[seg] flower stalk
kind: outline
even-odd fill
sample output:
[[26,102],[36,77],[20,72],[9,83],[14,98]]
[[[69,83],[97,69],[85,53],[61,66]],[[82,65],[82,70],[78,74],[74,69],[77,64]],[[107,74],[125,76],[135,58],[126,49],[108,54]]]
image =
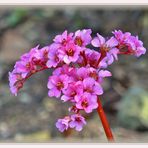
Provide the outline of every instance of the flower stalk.
[[108,122],[104,111],[99,97],[98,98],[98,106],[97,110],[101,121],[105,132],[107,138],[109,142],[114,142],[114,138],[109,124]]

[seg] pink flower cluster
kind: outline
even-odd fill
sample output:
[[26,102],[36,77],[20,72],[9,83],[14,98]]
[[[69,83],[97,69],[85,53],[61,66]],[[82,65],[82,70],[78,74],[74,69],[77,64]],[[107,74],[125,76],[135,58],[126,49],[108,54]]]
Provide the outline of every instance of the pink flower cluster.
[[9,72],[9,82],[11,92],[15,95],[16,95],[20,88],[22,88],[25,81],[25,80],[33,74],[39,71],[43,70],[47,68],[46,64],[48,60],[49,47],[47,46],[39,50],[39,46],[35,46],[37,47],[31,49],[30,52],[26,53],[23,55],[21,57],[19,61],[17,61],[12,72]]
[[22,88],[25,81],[28,78],[33,74],[42,70],[50,68],[55,68],[51,76],[49,77],[47,86],[49,90],[47,96],[52,97],[60,98],[61,101],[66,102],[70,102],[71,106],[68,111],[73,113],[57,121],[56,126],[61,132],[65,131],[69,128],[74,128],[78,131],[81,131],[83,127],[86,123],[85,119],[80,113],[81,110],[87,113],[90,113],[99,106],[97,102],[99,96],[103,94],[102,84],[105,77],[110,77],[112,73],[105,69],[116,60],[118,60],[118,54],[127,54],[134,55],[138,57],[145,54],[146,50],[143,46],[143,42],[139,40],[137,36],[133,36],[128,32],[123,33],[122,31],[114,31],[113,36],[107,39],[98,33],[96,37],[92,38],[91,33],[92,33],[91,29],[82,29],[84,30],[79,30],[74,33],[69,33],[65,31],[60,35],[58,35],[54,38],[53,43],[39,50],[39,46],[32,49],[27,53],[20,57],[22,58],[15,64],[13,71],[9,73],[10,89],[13,94],[17,95],[20,88]]

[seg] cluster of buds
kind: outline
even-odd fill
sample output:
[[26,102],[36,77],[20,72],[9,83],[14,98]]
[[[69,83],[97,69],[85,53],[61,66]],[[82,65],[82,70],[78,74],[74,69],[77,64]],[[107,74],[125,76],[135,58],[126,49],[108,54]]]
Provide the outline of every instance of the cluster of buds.
[[135,55],[137,57],[142,56],[140,55],[145,54],[146,50],[143,46],[143,42],[139,40],[137,36],[133,36],[128,32],[124,32],[115,30],[112,37],[106,39],[98,33],[96,37],[92,38],[91,33],[92,33],[91,29],[82,29],[84,30],[79,30],[74,33],[69,33],[65,31],[60,35],[58,35],[54,38],[53,43],[39,50],[39,46],[32,49],[27,53],[23,55],[20,59],[15,65],[13,71],[9,73],[10,89],[13,94],[17,95],[20,88],[22,88],[25,81],[28,78],[33,74],[42,70],[50,68],[54,68],[51,76],[49,77],[47,86],[49,90],[47,96],[52,97],[60,98],[61,101],[71,103],[69,110],[70,114],[58,120],[55,126],[62,132],[70,128],[74,128],[78,131],[81,131],[83,127],[86,123],[85,118],[81,115],[81,111],[88,113],[90,113],[99,106],[97,102],[99,96],[103,94],[102,84],[105,77],[111,77],[111,72],[105,69],[116,60],[118,60],[118,55],[121,54]]

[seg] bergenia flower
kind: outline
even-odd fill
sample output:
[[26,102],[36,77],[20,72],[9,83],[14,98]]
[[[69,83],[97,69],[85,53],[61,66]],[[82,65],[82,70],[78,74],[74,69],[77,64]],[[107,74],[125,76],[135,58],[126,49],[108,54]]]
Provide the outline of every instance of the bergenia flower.
[[15,72],[15,70],[11,71],[13,72],[9,72],[9,79],[10,83],[9,84],[12,95],[13,93],[16,97],[17,95],[17,93],[19,90],[20,89],[23,87],[23,82],[21,81],[23,78],[21,75],[21,74]]
[[31,61],[23,60],[24,61],[20,61],[16,62],[15,66],[14,67],[17,73],[18,71],[18,74],[21,70],[21,75],[24,77],[28,75],[30,72],[35,71],[36,67]]
[[39,65],[40,64],[41,64],[45,63],[45,65],[48,59],[49,47],[50,46],[46,46],[44,47],[39,50],[38,49],[34,55],[33,60],[33,61],[37,62],[40,61]]
[[88,64],[92,67],[97,68],[101,66],[99,65],[98,64],[98,59],[100,59],[101,54],[98,52],[94,51],[91,51],[87,52],[86,56],[88,60],[87,63]]
[[100,53],[101,51],[103,55],[104,53],[106,57],[105,58],[107,59],[105,59],[108,65],[112,64],[115,58],[116,60],[118,59],[117,55],[119,51],[120,50],[116,47],[118,44],[118,42],[116,38],[112,37],[108,40],[106,41],[104,37],[97,33],[97,37],[96,37],[91,41],[93,42],[91,42],[94,47],[99,47],[100,49]]
[[122,50],[126,50],[126,52],[124,51],[125,54],[129,54],[134,55],[137,57],[141,56],[141,55],[146,53],[146,49],[143,46],[143,42],[137,38],[139,37],[137,35],[136,37],[131,35],[131,33],[127,32],[124,33],[120,30],[116,31],[118,30],[116,30],[112,32],[117,40],[118,40],[119,44],[118,46],[120,49],[121,54],[122,52]]
[[128,38],[132,35],[131,34],[130,32],[126,32],[124,33],[120,30],[116,30],[112,32],[117,40],[118,40],[120,46],[125,44],[126,42],[127,40],[128,42]]
[[68,129],[69,125],[70,117],[67,116],[63,119],[58,119],[57,123],[56,121],[56,126],[59,130],[59,131],[63,132]]
[[53,71],[53,75],[58,75],[56,76],[60,75],[67,74],[65,75],[71,76],[75,74],[75,71],[76,69],[72,67],[67,66],[69,65],[64,64],[63,66],[57,68]]
[[68,87],[69,80],[70,80],[68,76],[66,75],[62,75],[58,76],[50,76],[48,82],[47,86],[49,89],[48,95],[51,97],[53,96],[58,97],[60,97],[62,91]]
[[82,81],[86,78],[88,77],[88,69],[84,67],[80,67],[82,68],[77,69],[75,75],[75,76],[77,80],[78,81]]
[[81,95],[83,92],[83,86],[81,84],[77,83],[74,83],[74,82],[70,84],[69,85],[67,89],[63,90],[63,94],[64,94],[61,98],[61,100],[65,101],[63,102],[70,101],[74,102],[76,100],[74,98],[77,96]]
[[75,115],[71,115],[71,121],[69,123],[70,128],[74,128],[78,131],[81,131],[84,125],[86,125],[86,122],[84,117],[83,117],[79,114],[73,114]]
[[84,29],[82,30],[83,31],[79,30],[75,32],[74,40],[75,44],[82,47],[83,45],[83,47],[89,44],[90,44],[92,38],[91,35],[92,32],[91,29]]
[[78,60],[81,49],[81,48],[73,43],[71,43],[67,44],[65,47],[61,47],[59,50],[59,56],[61,59],[62,60],[67,64],[70,64],[72,62],[76,62]]
[[89,76],[99,83],[100,85],[102,83],[105,77],[109,77],[112,76],[111,72],[107,70],[97,70],[93,68],[89,68]]
[[54,39],[53,41],[58,44],[64,46],[68,45],[67,44],[67,43],[71,42],[73,38],[72,39],[73,33],[69,33],[69,35],[67,31],[68,30],[64,31],[61,35],[57,35]]
[[59,53],[58,52],[59,45],[57,44],[53,44],[49,46],[48,59],[47,64],[46,62],[47,67],[51,68],[52,67],[56,68],[55,67],[60,63]]
[[132,54],[133,54],[138,57],[141,56],[141,55],[146,53],[146,50],[143,46],[143,42],[138,39],[138,36],[134,37],[135,36],[130,36],[128,40],[127,39],[127,44],[129,52]]
[[76,106],[77,108],[83,110],[87,113],[90,113],[94,110],[92,109],[96,109],[98,106],[97,100],[97,96],[96,95],[92,95],[89,93],[85,93],[87,92],[83,93],[83,95],[77,97],[76,100],[77,101]]
[[92,78],[89,77],[83,80],[83,87],[84,91],[93,95],[102,95],[103,94],[103,90],[101,86],[101,85]]

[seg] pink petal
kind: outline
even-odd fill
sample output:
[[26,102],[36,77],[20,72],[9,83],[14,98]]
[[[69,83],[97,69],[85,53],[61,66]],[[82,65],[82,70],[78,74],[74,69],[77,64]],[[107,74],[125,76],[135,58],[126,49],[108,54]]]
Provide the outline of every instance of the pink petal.
[[137,57],[141,56],[141,55],[146,53],[146,49],[143,47],[138,47],[136,51],[136,55]]
[[47,86],[50,90],[52,88],[56,85],[53,85],[53,84],[49,79]]
[[111,37],[106,43],[107,47],[111,47],[110,48],[114,47],[118,45],[118,41],[113,37]]
[[107,61],[108,65],[112,64],[114,60],[113,56],[111,54],[107,53],[107,58],[108,60]]
[[76,103],[76,107],[79,109],[83,109],[83,107],[81,105],[81,101],[80,101]]
[[59,96],[60,98],[61,92],[62,91],[60,91],[55,88],[52,89],[48,91],[48,96],[53,97],[54,96],[58,98]]
[[83,128],[83,126],[81,125],[78,126],[77,125],[75,129],[78,131],[81,131]]
[[87,113],[91,113],[93,109],[92,108],[91,106],[86,107],[88,108],[84,108],[85,112]]
[[111,72],[110,72],[107,70],[100,70],[99,73],[99,77],[108,77],[112,76]]
[[95,81],[93,78],[87,78],[83,80],[83,82],[84,88],[88,88],[89,87],[90,88],[94,85]]
[[71,97],[69,97],[65,95],[64,94],[61,98],[61,100],[65,102],[71,99],[69,98]]
[[72,128],[74,128],[76,125],[77,124],[73,121],[69,123],[69,126]]
[[92,42],[91,42],[94,47],[101,47],[104,43],[105,45],[105,38],[98,33],[97,32],[97,37],[92,40]]
[[113,48],[108,52],[113,55],[116,60],[118,60],[118,55],[119,49],[117,48]]
[[63,61],[67,64],[68,64],[72,61],[70,61],[68,56],[66,54],[63,59]]
[[55,67],[56,67],[58,63],[56,63],[56,62],[52,60],[48,60],[46,64],[46,65],[48,68]]
[[100,47],[101,45],[99,40],[96,36],[91,42],[91,44],[95,47]]
[[102,95],[103,94],[103,90],[99,83],[97,83],[94,87],[93,89],[95,94],[98,95]]

